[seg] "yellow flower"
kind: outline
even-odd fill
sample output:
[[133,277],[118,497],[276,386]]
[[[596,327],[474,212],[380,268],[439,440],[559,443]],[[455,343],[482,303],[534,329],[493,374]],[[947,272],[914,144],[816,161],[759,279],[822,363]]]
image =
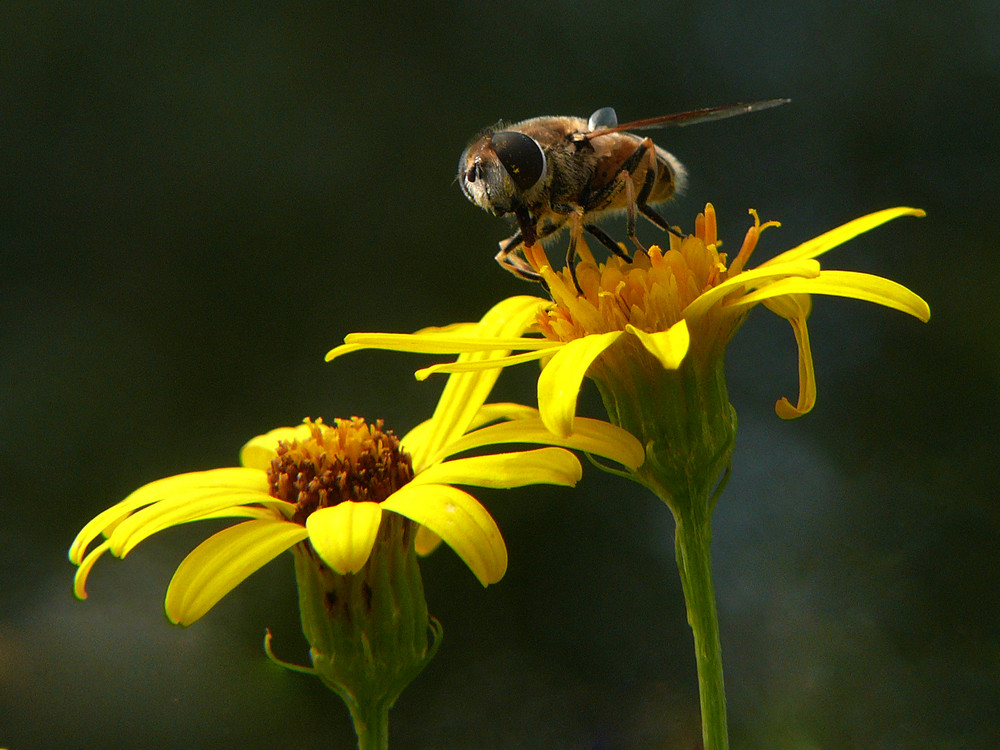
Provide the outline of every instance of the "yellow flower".
[[[919,296],[893,281],[869,274],[823,269],[815,258],[852,238],[902,215],[923,216],[920,209],[894,208],[861,217],[787,251],[750,270],[745,267],[763,231],[776,222],[761,224],[753,211],[754,222],[732,264],[719,252],[715,212],[710,203],[697,219],[695,234],[681,239],[671,236],[671,248],[665,252],[656,247],[628,262],[613,256],[598,266],[583,248],[576,274],[582,291],[578,291],[567,269],[554,273],[539,244],[525,251],[529,262],[544,277],[554,301],[518,297],[527,306],[532,299],[539,310],[535,328],[545,336],[489,340],[464,335],[465,328],[430,329],[413,334],[351,334],[326,356],[328,360],[360,348],[378,348],[433,353],[483,352],[502,348],[521,353],[491,361],[490,366],[507,365],[537,359],[548,360],[538,380],[538,401],[542,420],[557,436],[573,433],[577,394],[583,379],[597,359],[615,346],[634,351],[644,349],[666,370],[675,370],[690,353],[705,359],[719,358],[751,308],[761,303],[791,323],[798,344],[800,387],[796,405],[782,397],[775,406],[779,417],[792,418],[807,413],[815,404],[816,386],[806,320],[811,308],[811,293],[851,297],[904,311],[926,322],[930,308]],[[466,372],[481,367],[474,361],[462,360],[421,369],[417,374],[422,379],[435,372]]]
[[728,399],[723,363],[727,345],[752,308],[760,303],[791,323],[798,345],[800,388],[796,405],[782,397],[775,408],[786,419],[807,413],[815,403],[816,387],[806,322],[814,293],[852,297],[904,311],[926,321],[930,310],[921,298],[893,281],[866,274],[822,269],[816,258],[830,249],[893,218],[924,213],[910,208],[890,209],[859,218],[748,270],[746,265],[763,231],[775,223],[760,224],[757,215],[732,263],[719,249],[714,209],[710,204],[697,220],[694,236],[671,239],[668,251],[654,247],[628,261],[615,257],[600,265],[583,248],[575,279],[567,268],[555,273],[539,245],[524,249],[526,262],[542,277],[553,299],[517,297],[500,304],[534,310],[535,315],[492,341],[471,334],[470,324],[420,331],[413,335],[353,334],[327,355],[327,360],[364,347],[444,354],[461,353],[458,360],[418,370],[421,379],[435,372],[463,373],[539,359],[544,365],[537,384],[540,418],[556,436],[572,436],[583,422],[575,416],[579,389],[585,376],[596,382],[611,422],[623,428],[643,446],[644,461],[623,474],[649,488],[668,505],[675,519],[675,548],[689,622],[694,636],[705,747],[726,747],[725,700],[717,613],[711,575],[710,549],[712,512],[725,483],[735,440],[736,414]]
[[[541,483],[572,486],[582,474],[575,455],[556,447],[453,458],[461,452],[509,443],[563,445],[604,456],[632,468],[643,462],[641,445],[618,429],[592,419],[570,439],[557,439],[544,428],[536,410],[514,404],[483,404],[500,370],[496,369],[450,377],[433,416],[399,440],[379,422],[372,426],[357,418],[324,424],[320,421],[275,430],[250,440],[241,450],[241,466],[183,474],[152,482],[95,517],[79,532],[68,554],[77,566],[75,593],[86,599],[86,581],[96,560],[107,551],[121,559],[150,535],[181,523],[214,518],[249,519],[214,534],[192,551],[176,570],[166,594],[166,611],[172,622],[189,626],[238,584],[278,555],[306,540],[329,567],[341,574],[358,572],[369,559],[385,511],[417,522],[416,551],[427,554],[442,539],[457,552],[484,586],[500,579],[506,570],[507,552],[499,530],[487,510],[470,494],[452,485],[506,488]],[[519,330],[526,311],[518,304],[499,306],[496,313],[465,329],[468,336],[507,337],[512,324]],[[496,351],[467,357],[482,362],[507,353]],[[102,533],[105,539],[90,549]]]

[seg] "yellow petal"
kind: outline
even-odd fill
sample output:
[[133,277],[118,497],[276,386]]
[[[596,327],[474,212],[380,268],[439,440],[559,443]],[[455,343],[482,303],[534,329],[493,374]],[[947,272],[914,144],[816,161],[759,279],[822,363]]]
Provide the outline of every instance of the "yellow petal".
[[774,312],[790,322],[796,339],[798,352],[799,390],[798,403],[794,405],[784,396],[775,405],[776,414],[783,419],[792,419],[802,416],[812,410],[816,404],[817,390],[815,374],[807,326],[810,298],[806,295],[788,295],[766,301],[765,305]]
[[305,519],[310,541],[317,554],[339,574],[355,573],[360,570],[368,560],[378,532],[383,510],[378,503],[345,501],[334,506],[318,509]]
[[475,331],[465,331],[460,335],[429,335],[421,333],[353,333],[346,336],[344,341],[351,342],[329,351],[326,357],[327,361],[347,353],[363,349],[378,349],[414,353],[437,354],[451,354],[485,352],[501,349],[507,350],[544,348],[553,344],[544,338],[498,337],[484,338],[484,334],[476,335]]
[[564,437],[572,433],[577,400],[583,379],[592,362],[611,345],[624,332],[614,331],[603,334],[592,334],[570,341],[556,353],[543,369],[537,384],[540,415],[547,428],[555,434]]
[[454,362],[440,363],[416,370],[415,377],[420,382],[435,374],[446,373],[476,372],[491,369],[497,369],[542,359],[546,357],[552,356],[552,350],[563,346],[560,342],[548,341],[545,346],[536,350],[508,356],[498,357],[487,360],[458,360]]
[[236,467],[197,472],[191,472],[154,481],[139,488],[117,504],[99,514],[84,526],[72,543],[69,553],[70,560],[79,565],[90,543],[102,533],[109,532],[118,523],[138,509],[177,494],[212,488],[228,488],[236,492],[242,490],[267,492],[267,476],[258,470]]
[[419,485],[411,482],[382,502],[383,509],[397,512],[428,528],[449,544],[472,571],[483,586],[499,581],[507,569],[507,551],[496,523],[483,506],[472,495],[447,485]]
[[456,459],[435,464],[416,475],[412,484],[458,484],[505,489],[533,484],[550,484],[564,486],[574,486],[582,476],[582,469],[577,458],[566,450],[551,447],[527,451],[520,451]]
[[142,541],[154,534],[173,526],[194,521],[221,517],[225,509],[245,504],[279,505],[288,503],[269,496],[267,492],[256,490],[252,491],[238,490],[234,491],[227,487],[203,489],[194,489],[175,494],[138,511],[122,521],[109,536],[112,555],[123,558]]
[[454,335],[470,335],[475,329],[478,324],[478,322],[459,322],[443,325],[445,326],[429,326],[418,330],[413,333],[424,336],[431,335],[449,336]]
[[825,270],[818,277],[810,279],[790,278],[777,281],[764,288],[748,294],[736,302],[736,306],[756,303],[772,297],[794,294],[821,294],[853,298],[881,305],[910,314],[924,322],[929,321],[930,309],[926,302],[907,288],[886,278],[863,273],[847,271]]
[[[433,415],[433,425],[428,431],[423,442],[412,455],[414,469],[418,471],[428,465],[433,457],[446,445],[463,434],[468,428],[488,396],[500,372],[498,368],[486,371],[454,374],[449,377]],[[518,337],[535,323],[539,306],[547,303],[538,298],[525,296],[509,298],[498,303],[485,314],[476,329],[476,335],[485,338],[499,338]],[[508,354],[507,350],[461,353],[459,361],[495,360]]]
[[642,344],[652,355],[658,359],[664,368],[670,370],[679,368],[687,352],[690,341],[690,335],[686,320],[683,319],[665,331],[649,333],[636,328],[630,324],[626,324],[626,331],[636,336]]
[[644,450],[642,445],[632,434],[621,428],[600,420],[578,417],[574,420],[574,431],[571,435],[563,437],[550,432],[540,418],[518,420],[490,425],[467,434],[447,447],[446,455],[453,455],[468,450],[502,443],[530,443],[559,446],[607,458],[631,469],[637,468],[644,460]]
[[539,414],[536,408],[512,402],[496,402],[489,404],[484,404],[470,425],[470,429],[475,429],[489,423],[501,420],[512,420],[532,418],[537,418]]
[[415,549],[418,555],[423,556],[428,555],[436,549],[441,543],[441,537],[436,534],[425,526],[418,526],[415,542]]
[[[483,425],[502,420],[512,420],[538,417],[538,412],[535,408],[519,404],[506,402],[500,402],[492,404],[485,404],[475,416],[467,429],[474,430],[479,428]],[[429,418],[412,429],[401,439],[402,447],[411,454],[425,444],[428,436],[433,426],[433,420]]]
[[80,563],[74,578],[74,592],[77,597],[82,600],[87,598],[86,587],[86,580],[93,566],[99,558],[109,549],[110,544],[106,539],[87,555]]
[[684,318],[691,320],[707,314],[713,307],[729,295],[750,289],[761,288],[787,277],[799,277],[812,278],[820,275],[821,269],[818,261],[806,259],[778,264],[764,264],[760,267],[740,273],[701,294],[682,311]]
[[295,544],[307,538],[308,533],[302,525],[276,520],[252,520],[225,529],[206,539],[185,558],[176,571],[168,587],[165,604],[167,615],[174,624],[190,625],[204,615],[224,596],[255,571]]
[[841,244],[884,223],[906,215],[921,217],[926,215],[923,210],[907,207],[898,207],[875,212],[858,218],[808,241],[769,260],[761,265],[765,266],[816,257]]

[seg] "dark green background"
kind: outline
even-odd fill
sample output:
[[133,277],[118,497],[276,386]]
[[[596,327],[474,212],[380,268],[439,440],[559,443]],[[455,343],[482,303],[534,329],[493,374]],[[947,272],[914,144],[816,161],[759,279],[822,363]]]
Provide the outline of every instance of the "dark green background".
[[[279,655],[303,662],[290,558],[269,565],[187,631],[168,626],[161,603],[172,569],[210,529],[178,528],[95,568],[86,604],[73,600],[66,549],[80,525],[139,485],[170,474],[232,464],[244,439],[306,416],[382,416],[401,433],[430,413],[442,381],[417,384],[410,373],[428,359],[369,352],[324,365],[323,354],[352,330],[401,330],[476,318],[503,296],[538,291],[498,269],[491,257],[508,228],[466,202],[452,178],[458,155],[472,132],[500,118],[578,114],[613,104],[622,120],[781,95],[794,101],[781,109],[655,136],[691,170],[691,189],[665,214],[686,227],[708,199],[717,204],[724,241],[738,247],[752,206],[784,226],[765,235],[760,260],[863,213],[895,205],[923,206],[927,219],[902,219],[827,255],[825,265],[888,275],[925,296],[934,312],[930,324],[856,301],[817,298],[811,324],[819,382],[819,405],[805,420],[781,422],[772,404],[797,389],[794,344],[789,327],[761,308],[729,349],[731,396],[742,420],[732,479],[717,512],[714,551],[734,748],[997,748],[1000,735],[1000,555],[998,547],[998,174],[1000,15],[995,2],[834,4],[784,1],[767,3],[449,3],[425,10],[404,5],[152,3],[3,3],[0,7],[0,368],[0,550],[0,746],[18,750],[47,747],[350,748],[353,735],[343,706],[318,681],[276,669],[261,654],[264,627],[273,628]],[[644,491],[588,468],[579,489],[480,493],[504,530],[512,558],[506,579],[484,591],[448,549],[423,565],[430,607],[445,625],[445,645],[392,711],[393,748],[690,749],[699,733],[693,655],[674,564],[669,513]],[[504,377],[497,396],[534,402],[529,367]]]

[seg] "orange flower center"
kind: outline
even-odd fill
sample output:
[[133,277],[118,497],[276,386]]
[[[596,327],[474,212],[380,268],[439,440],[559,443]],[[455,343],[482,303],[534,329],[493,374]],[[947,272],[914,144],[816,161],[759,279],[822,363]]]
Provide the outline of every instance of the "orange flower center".
[[650,333],[666,330],[682,318],[686,307],[700,295],[741,271],[755,248],[761,231],[775,222],[761,225],[754,211],[754,226],[748,230],[742,247],[730,266],[726,253],[720,253],[714,208],[708,203],[705,213],[697,215],[695,234],[682,238],[671,235],[669,247],[666,251],[655,245],[646,253],[637,251],[630,262],[612,255],[605,263],[597,264],[586,247],[581,248],[577,277],[581,291],[575,285],[568,269],[553,271],[539,245],[526,250],[526,257],[547,282],[555,304],[539,314],[539,327],[547,338],[566,342],[587,335],[622,330],[629,324]]

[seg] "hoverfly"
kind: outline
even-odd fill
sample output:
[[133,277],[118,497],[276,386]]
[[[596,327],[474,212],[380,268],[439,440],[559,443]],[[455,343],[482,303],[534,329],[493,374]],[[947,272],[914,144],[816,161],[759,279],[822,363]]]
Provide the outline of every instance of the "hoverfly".
[[564,116],[537,117],[508,125],[496,125],[477,134],[461,154],[457,178],[467,199],[495,215],[512,218],[518,227],[514,235],[501,243],[496,259],[500,265],[522,279],[538,281],[541,277],[516,251],[551,237],[568,227],[571,234],[565,262],[575,276],[576,246],[585,231],[603,244],[609,251],[628,261],[629,257],[594,220],[611,213],[625,211],[628,236],[638,250],[646,251],[636,236],[636,215],[640,214],[665,231],[677,233],[651,205],[663,203],[683,189],[686,181],[685,169],[674,156],[645,137],[627,131],[700,123],[754,112],[787,103],[789,99],[772,99],[731,106],[713,107],[619,124],[614,108],[600,108],[587,119]]

